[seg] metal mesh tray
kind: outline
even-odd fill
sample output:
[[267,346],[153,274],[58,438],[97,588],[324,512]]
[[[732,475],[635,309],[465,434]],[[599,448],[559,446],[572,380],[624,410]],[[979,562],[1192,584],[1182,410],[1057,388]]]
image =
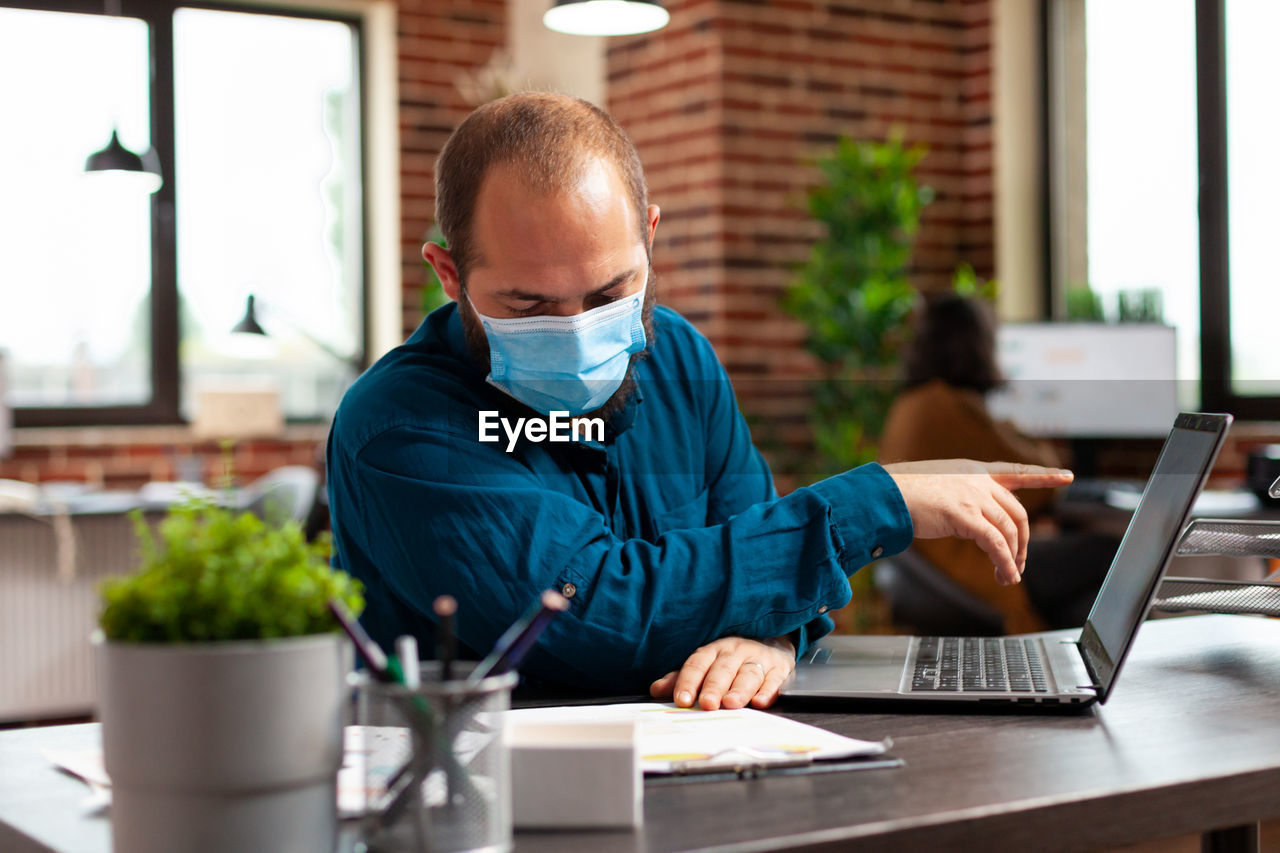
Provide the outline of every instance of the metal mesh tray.
[[1255,582],[1169,577],[1163,581],[1152,607],[1163,612],[1208,612],[1234,614],[1254,614],[1280,617],[1280,583]]
[[1177,550],[1178,556],[1211,555],[1280,558],[1280,522],[1260,520],[1196,519],[1187,526],[1180,539]]

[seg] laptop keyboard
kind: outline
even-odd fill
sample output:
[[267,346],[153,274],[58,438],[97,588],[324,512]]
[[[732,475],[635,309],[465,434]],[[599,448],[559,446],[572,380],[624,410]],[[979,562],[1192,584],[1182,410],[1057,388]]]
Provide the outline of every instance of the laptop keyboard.
[[1047,692],[1048,688],[1038,647],[1034,640],[1013,638],[922,637],[920,641],[911,686],[912,692]]

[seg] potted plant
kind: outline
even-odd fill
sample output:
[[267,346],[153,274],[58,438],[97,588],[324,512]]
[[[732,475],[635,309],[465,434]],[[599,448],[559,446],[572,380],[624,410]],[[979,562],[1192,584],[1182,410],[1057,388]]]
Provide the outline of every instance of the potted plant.
[[329,850],[336,839],[336,774],[342,759],[342,722],[349,651],[326,604],[335,597],[357,613],[363,605],[358,582],[327,565],[328,541],[308,545],[298,525],[270,526],[249,513],[236,514],[207,503],[194,502],[173,509],[154,533],[140,515],[135,518],[143,558],[139,573],[103,583],[100,631],[95,634],[105,769],[112,780],[113,849],[124,851]]
[[823,180],[808,192],[808,212],[825,230],[782,299],[784,308],[807,326],[806,347],[822,366],[821,376],[815,384],[810,418],[821,475],[829,475],[875,459],[875,445],[892,397],[908,320],[917,295],[908,278],[910,256],[922,211],[933,199],[932,189],[918,184],[914,171],[926,152],[924,146],[907,146],[899,134],[882,143],[841,138],[833,152],[815,161]]

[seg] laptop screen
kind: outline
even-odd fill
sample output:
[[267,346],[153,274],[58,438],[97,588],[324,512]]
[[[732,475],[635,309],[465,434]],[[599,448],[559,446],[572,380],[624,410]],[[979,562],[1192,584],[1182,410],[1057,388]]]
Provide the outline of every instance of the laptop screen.
[[1100,686],[1099,699],[1105,699],[1150,604],[1163,571],[1172,556],[1176,540],[1212,466],[1232,416],[1226,415],[1183,414],[1178,416],[1147,483],[1139,503],[1082,632],[1080,646],[1085,662]]

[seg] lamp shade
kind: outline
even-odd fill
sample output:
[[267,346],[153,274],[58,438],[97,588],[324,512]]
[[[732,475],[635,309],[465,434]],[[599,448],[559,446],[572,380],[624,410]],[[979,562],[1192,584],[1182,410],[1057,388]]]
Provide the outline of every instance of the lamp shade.
[[110,140],[104,148],[89,155],[85,163],[85,173],[110,172],[136,176],[149,192],[155,192],[162,183],[160,176],[146,168],[141,157],[123,146],[118,137],[118,133],[114,128]]
[[543,23],[551,30],[574,35],[597,36],[628,35],[653,31],[661,28],[669,22],[669,14],[657,0],[556,0],[555,5],[544,14]]

